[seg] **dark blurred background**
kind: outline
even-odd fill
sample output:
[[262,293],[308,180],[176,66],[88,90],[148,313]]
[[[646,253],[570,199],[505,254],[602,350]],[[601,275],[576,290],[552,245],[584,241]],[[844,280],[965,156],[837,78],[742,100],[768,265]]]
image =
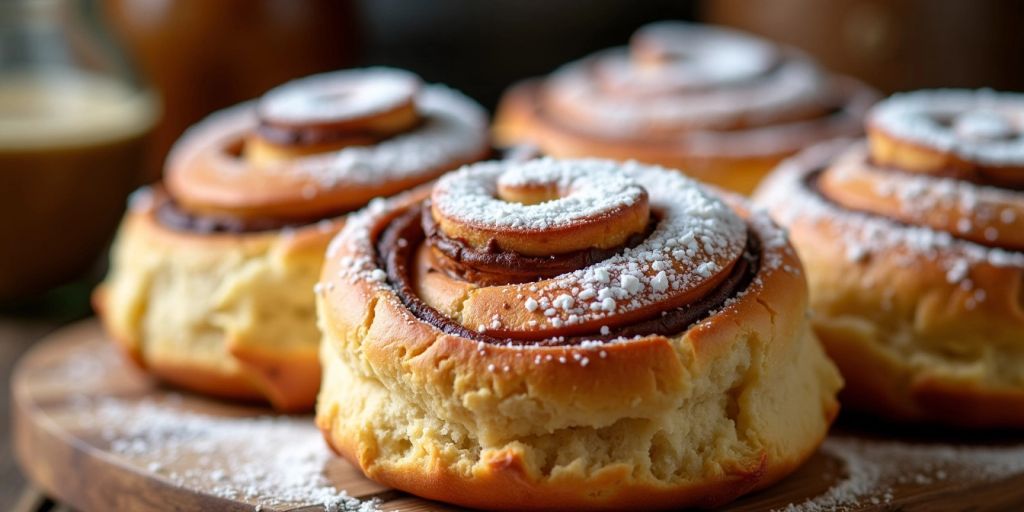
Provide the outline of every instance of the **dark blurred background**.
[[[166,151],[183,130],[210,112],[253,97],[286,80],[319,71],[362,65],[390,65],[417,71],[429,81],[448,83],[493,109],[504,89],[515,80],[547,73],[562,64],[602,48],[624,44],[636,28],[650,21],[669,19],[699,20],[735,26],[805,49],[830,69],[857,76],[886,92],[937,86],[982,87],[1012,90],[1024,89],[1024,2],[1008,0],[839,0],[707,1],[553,0],[435,0],[428,2],[397,0],[7,0],[0,7],[0,79],[27,62],[31,69],[67,65],[130,83],[135,90],[151,92],[156,106],[143,145],[121,144],[118,165],[96,165],[116,160],[97,150],[90,158],[57,146],[37,145],[30,154],[0,140],[0,182],[0,215],[8,231],[0,243],[0,311],[61,310],[78,315],[89,312],[84,297],[104,268],[96,256],[104,251],[130,188],[159,178]],[[17,26],[36,16],[54,24],[51,33],[18,39]],[[50,289],[70,281],[80,283],[73,300],[47,301]],[[10,105],[0,93],[0,123],[11,118]],[[41,87],[49,95],[65,94],[68,88]],[[58,224],[65,233],[43,239]],[[89,189],[90,203],[81,200],[83,186]]]
[[624,44],[635,29],[646,22],[664,19],[690,19],[735,26],[809,51],[828,68],[857,76],[887,92],[926,87],[989,87],[1014,91],[1024,87],[1024,3],[1013,0],[985,0],[965,2],[960,0],[780,0],[634,1],[602,0],[575,2],[568,0],[539,0],[476,2],[471,0],[441,0],[422,5],[405,0],[384,0],[359,3],[365,30],[363,62],[394,65],[416,70],[429,79],[449,82],[492,108],[505,86],[514,80],[548,72],[563,63],[602,48]]
[[[150,76],[171,82],[164,92],[184,104],[167,113],[174,126],[160,141],[168,145],[181,129],[179,124],[194,122],[200,111],[218,108],[258,94],[284,79],[315,71],[349,65],[379,64],[411,69],[430,81],[449,83],[493,109],[505,87],[515,80],[544,73],[598,49],[624,44],[636,28],[650,21],[666,19],[702,20],[736,26],[807,50],[832,69],[857,76],[886,92],[940,86],[1020,89],[1024,84],[1024,3],[1012,0],[839,0],[709,1],[661,0],[632,1],[618,0],[510,0],[483,2],[471,0],[375,0],[353,2],[330,0],[240,0],[155,2],[150,0],[104,0],[119,32]],[[184,52],[194,52],[190,59],[174,58]]]
[[147,79],[159,88],[167,103],[156,137],[157,148],[150,166],[158,167],[164,151],[185,127],[210,111],[255,96],[286,79],[317,71],[353,65],[387,64],[419,72],[426,80],[448,83],[493,108],[506,86],[516,80],[544,73],[598,49],[624,44],[636,28],[650,21],[666,19],[700,20],[736,26],[807,50],[832,69],[857,76],[886,92],[936,86],[983,87],[1014,90],[1024,88],[1024,3],[1012,0],[830,0],[784,0],[762,1],[736,0],[594,0],[583,2],[568,0],[434,0],[426,3],[407,0],[175,0],[101,0],[104,15]]

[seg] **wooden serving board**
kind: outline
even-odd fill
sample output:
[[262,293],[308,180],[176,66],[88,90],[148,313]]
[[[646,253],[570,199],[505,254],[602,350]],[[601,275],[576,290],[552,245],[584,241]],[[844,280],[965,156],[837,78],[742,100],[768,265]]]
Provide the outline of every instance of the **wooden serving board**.
[[[323,510],[386,510],[429,511],[454,509],[375,484],[345,461],[330,454],[308,416],[277,416],[263,408],[226,403],[164,388],[123,360],[93,320],[62,329],[36,346],[20,362],[12,378],[15,449],[24,473],[53,497],[83,512],[117,510]],[[732,511],[788,510],[914,511],[957,510],[986,511],[1024,510],[1024,436],[988,434],[959,435],[932,431],[911,431],[866,426],[871,422],[846,420],[803,468],[774,487],[738,501],[725,509]]]

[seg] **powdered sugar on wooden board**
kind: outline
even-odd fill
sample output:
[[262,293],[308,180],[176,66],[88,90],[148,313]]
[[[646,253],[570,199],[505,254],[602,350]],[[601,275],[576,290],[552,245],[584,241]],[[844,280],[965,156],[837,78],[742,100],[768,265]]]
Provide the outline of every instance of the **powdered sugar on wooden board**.
[[[80,428],[100,431],[100,445],[134,466],[180,486],[200,490],[219,497],[252,503],[259,509],[275,509],[317,505],[330,512],[350,511],[369,512],[377,510],[377,500],[361,500],[334,486],[327,478],[324,468],[334,458],[309,416],[226,417],[200,414],[183,410],[182,396],[170,392],[157,399],[134,401],[115,398],[97,398],[77,397],[72,403]],[[93,371],[91,366],[82,365],[68,374],[87,378]]]
[[[422,510],[441,509],[442,505],[406,498],[380,505],[347,497],[347,492],[331,484],[333,477],[324,475],[324,466],[333,459],[309,417],[287,416],[243,416],[253,410],[163,390],[131,368],[94,325],[74,327],[41,345],[46,357],[33,357],[30,371],[15,374],[16,388],[30,381],[42,389],[33,405],[45,407],[53,424],[61,424],[68,439],[102,451],[105,459],[132,466],[144,478],[159,478],[189,489],[219,488],[218,494],[268,509],[287,509],[313,505],[336,511],[348,510],[364,512],[399,504]],[[1016,489],[1024,473],[1024,442],[1008,442],[1004,445],[978,445],[932,441],[914,442],[858,437],[850,432],[833,433],[809,465],[775,487],[743,499],[734,505],[743,510],[774,510],[789,512],[815,512],[853,510],[895,510],[910,500],[969,491],[1002,482],[1001,489]],[[71,385],[75,391],[61,402],[53,392]],[[349,483],[351,494],[368,495],[377,491],[354,490]],[[780,496],[792,496],[793,504],[780,504]]]
[[[230,416],[226,414],[201,414],[196,407],[197,397],[154,388],[150,396],[141,399],[106,396],[101,391],[111,386],[110,381],[134,374],[110,342],[97,346],[93,344],[69,351],[59,366],[49,369],[51,380],[73,383],[76,393],[69,396],[66,412],[75,418],[75,432],[93,432],[87,442],[100,450],[113,454],[125,464],[198,493],[249,503],[260,509],[271,510],[318,506],[329,512],[353,511],[370,512],[377,510],[378,501],[355,499],[331,481],[326,471],[331,461],[338,462],[309,416]],[[214,400],[208,410],[222,412],[224,407]],[[240,407],[234,414],[244,415],[249,411]]]
[[840,474],[828,491],[802,502],[775,509],[779,512],[830,512],[852,510],[868,505],[892,504],[896,499],[896,486],[925,486],[938,481],[993,482],[1024,473],[1024,445],[1002,446],[977,446],[938,444],[913,444],[897,441],[866,440],[849,437],[829,437],[820,450],[841,463]]

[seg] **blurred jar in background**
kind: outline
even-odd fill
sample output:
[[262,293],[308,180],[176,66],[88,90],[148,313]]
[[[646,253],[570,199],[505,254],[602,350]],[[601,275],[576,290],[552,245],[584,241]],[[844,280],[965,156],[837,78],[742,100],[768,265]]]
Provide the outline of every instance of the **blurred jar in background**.
[[309,74],[350,66],[355,62],[358,30],[355,9],[351,0],[103,0],[104,13],[117,34],[130,50],[146,76],[160,92],[164,106],[164,116],[156,128],[154,148],[147,165],[151,180],[158,178],[166,152],[185,129],[213,111],[257,97],[279,83]]
[[128,194],[139,182],[146,140],[159,111],[153,95],[133,75],[125,55],[104,33],[96,18],[93,6],[84,0],[4,0],[0,2],[0,301],[36,294],[78,276],[97,261],[120,217]]

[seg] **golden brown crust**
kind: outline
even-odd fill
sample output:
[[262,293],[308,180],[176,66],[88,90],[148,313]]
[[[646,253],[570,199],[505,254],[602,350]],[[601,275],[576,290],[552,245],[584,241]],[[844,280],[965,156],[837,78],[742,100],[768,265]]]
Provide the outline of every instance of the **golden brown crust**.
[[[111,274],[92,298],[109,334],[132,360],[162,379],[186,389],[230,399],[267,400],[281,411],[303,411],[312,408],[320,379],[311,291],[326,244],[345,222],[341,217],[288,232],[228,233],[200,234],[174,230],[161,223],[155,211],[164,193],[158,186],[151,197],[138,197],[127,213],[113,252],[114,265]],[[300,308],[275,320],[263,316],[277,299],[280,307]],[[296,330],[277,339],[278,331]],[[283,291],[276,286],[302,287]],[[279,319],[292,327],[276,324]]]
[[846,77],[830,75],[801,53],[740,32],[721,27],[674,22],[658,22],[640,28],[631,38],[627,48],[612,48],[566,65],[545,77],[516,84],[507,91],[498,108],[493,131],[499,146],[530,142],[547,154],[558,157],[595,157],[639,161],[678,169],[707,183],[748,195],[778,161],[812,144],[835,137],[862,134],[862,117],[878,95],[866,85]]
[[[562,480],[537,484],[525,470],[521,453],[514,451],[493,454],[482,471],[475,472],[471,480],[445,468],[432,468],[425,471],[404,471],[377,467],[368,476],[382,484],[401,489],[414,489],[416,494],[424,498],[457,503],[463,506],[491,510],[641,510],[674,509],[683,504],[704,508],[721,506],[745,494],[767,487],[799,467],[814,450],[791,461],[781,462],[769,469],[764,458],[754,466],[729,468],[724,475],[713,480],[681,488],[669,488],[653,485],[638,485],[621,490],[621,481],[629,479],[631,469],[625,466],[610,468],[583,481]],[[354,464],[360,465],[360,459],[352,453],[352,445],[338,445],[338,439],[325,432],[330,447]],[[586,501],[581,501],[581,496],[587,496]]]
[[878,214],[853,212],[824,198],[808,184],[808,176],[865,149],[846,140],[811,149],[781,166],[757,193],[756,201],[771,208],[773,215],[787,227],[807,270],[815,330],[848,382],[841,396],[845,406],[904,421],[933,421],[968,427],[1024,427],[1024,376],[1020,362],[1024,325],[1024,310],[1021,300],[1024,282],[1024,258],[1019,252],[987,247],[934,230],[901,224]]
[[498,108],[493,129],[496,142],[500,145],[528,143],[538,146],[545,154],[562,158],[593,156],[623,161],[634,160],[683,170],[689,175],[701,181],[744,194],[752,193],[756,186],[780,161],[807,146],[833,137],[853,135],[859,131],[857,119],[876,98],[875,93],[861,84],[845,79],[837,79],[842,89],[848,90],[847,109],[855,113],[848,122],[836,123],[823,122],[822,126],[800,138],[780,139],[775,151],[765,154],[730,154],[724,150],[718,155],[685,151],[677,140],[658,141],[653,139],[635,140],[596,136],[560,123],[538,110],[539,81],[528,81],[515,85],[507,91]]
[[901,139],[879,128],[873,128],[869,131],[868,138],[872,154],[877,164],[916,173],[927,174],[949,175],[1018,188],[1024,185],[1024,165],[1002,165],[996,166],[984,165],[951,152],[941,150],[914,142]]
[[1015,428],[1024,425],[1024,390],[1012,387],[992,387],[970,377],[961,378],[910,370],[906,364],[846,333],[842,329],[823,324],[817,332],[825,344],[829,356],[835,361],[848,384],[841,394],[842,403],[853,410],[866,411],[900,421],[935,421],[950,425],[976,428],[1009,427]]
[[[490,283],[444,282],[446,276],[427,268],[421,289],[437,284],[442,292],[456,292],[451,298],[425,290],[424,294],[441,301],[428,303],[467,329],[505,338],[524,339],[575,335],[598,332],[602,325],[612,327],[630,324],[691,303],[713,291],[730,276],[742,254],[748,233],[743,223],[727,206],[704,195],[683,193],[698,186],[668,169],[606,160],[558,160],[546,158],[509,167],[506,162],[491,162],[466,168],[442,178],[432,192],[431,205],[434,210],[450,209],[465,222],[487,226],[491,233],[513,224],[516,231],[537,232],[541,241],[560,236],[572,243],[589,242],[593,236],[588,229],[563,229],[582,220],[602,218],[580,204],[588,204],[602,212],[620,212],[626,203],[639,204],[641,196],[651,203],[642,212],[659,211],[641,220],[646,227],[653,216],[660,216],[660,229],[638,234],[643,242],[629,251],[645,264],[629,267],[623,258],[604,270],[607,275],[599,286],[592,275],[590,290],[577,301],[574,297],[583,292],[578,279],[566,277],[579,266],[551,275],[509,282]],[[647,185],[628,185],[636,195],[621,196],[608,189],[593,190],[589,197],[551,201],[526,207],[475,193],[481,181],[541,180],[541,175],[558,182],[604,182],[640,180]],[[663,293],[655,293],[647,300],[631,300],[623,293],[612,299],[613,287],[623,292],[630,277],[637,292],[660,276]],[[708,240],[716,236],[722,244],[698,246],[697,240]],[[559,306],[552,302],[562,295],[574,304]],[[440,224],[438,234],[458,237],[462,231],[448,232]],[[553,252],[564,248],[565,240],[549,243]],[[538,258],[556,257],[538,245]],[[630,305],[619,310],[616,298]],[[667,250],[682,244],[688,245],[684,250]],[[593,300],[602,289],[607,289],[597,301]],[[615,309],[614,315],[599,313]],[[689,249],[691,257],[680,256]],[[524,306],[532,299],[535,307]],[[496,210],[504,220],[495,219]],[[690,237],[692,245],[681,241]],[[591,246],[605,246],[598,241]]]
[[[533,336],[546,331],[554,335],[569,335],[592,328],[594,322],[583,322],[557,330],[552,330],[543,323],[544,313],[542,309],[531,312],[521,307],[509,308],[510,297],[519,297],[529,293],[530,288],[546,284],[543,280],[527,283],[480,287],[469,284],[460,279],[434,271],[431,259],[426,251],[421,251],[415,259],[423,280],[417,288],[424,296],[428,304],[451,317],[458,316],[462,325],[470,330],[489,325],[496,316],[501,318],[503,333],[510,337]],[[606,324],[627,324],[663,311],[694,302],[714,290],[728,278],[735,265],[736,261],[721,261],[720,266],[721,270],[702,284],[674,294],[671,299],[653,303],[630,312],[617,315],[616,319],[599,322]],[[512,301],[517,305],[522,301]]]
[[844,155],[831,164],[829,172],[822,172],[817,180],[817,186],[830,200],[850,210],[870,212],[893,219],[902,223],[929,227],[939,232],[955,233],[957,237],[984,245],[993,245],[1010,249],[1024,249],[1024,203],[1016,193],[991,187],[979,188],[972,184],[950,179],[939,180],[902,172],[894,172],[892,168],[880,167],[871,148],[871,157],[864,151],[854,151]]
[[458,166],[484,158],[490,151],[486,131],[486,114],[480,106],[460,93],[439,85],[423,86],[417,76],[400,70],[375,68],[363,70],[348,70],[307,77],[271,90],[259,100],[216,113],[191,128],[176,144],[169,156],[165,182],[139,194],[127,213],[115,243],[110,274],[94,296],[98,312],[112,338],[135,362],[160,378],[186,389],[225,398],[267,401],[280,411],[307,411],[313,406],[320,379],[313,291],[327,245],[344,223],[346,214],[367,204],[370,200],[419,186]]
[[321,143],[310,143],[299,145],[280,144],[266,139],[255,134],[250,134],[246,139],[244,145],[244,158],[249,162],[255,165],[272,165],[288,160],[342,149],[346,147],[371,145],[377,140],[370,136],[361,135],[348,137],[343,140]]
[[[682,503],[701,508],[716,508],[747,494],[769,487],[799,468],[814,452],[826,435],[823,431],[820,439],[808,444],[806,451],[786,460],[775,460],[770,467],[765,456],[754,466],[729,468],[725,475],[714,480],[682,488],[640,485],[612,493],[602,492],[616,487],[621,481],[629,478],[628,468],[614,468],[584,482],[562,481],[539,484],[532,482],[523,467],[522,454],[514,452],[496,455],[488,462],[486,471],[476,474],[470,482],[460,474],[441,468],[421,472],[399,471],[382,468],[367,476],[383,484],[402,489],[416,489],[416,494],[429,499],[459,503],[464,506],[492,510],[643,510],[678,509]],[[355,455],[353,443],[336,437],[328,430],[324,430],[324,435],[333,450],[354,464],[360,465],[360,459]],[[580,496],[587,496],[588,500],[581,503]],[[539,502],[538,496],[543,496],[543,503]]]
[[[411,312],[388,286],[372,279],[349,279],[344,269],[365,257],[341,235],[333,244],[321,278],[326,286],[318,296],[318,312],[324,336],[321,355],[326,372],[318,403],[317,422],[331,446],[378,482],[430,498],[472,507],[503,510],[662,508],[719,505],[784,477],[810,455],[823,437],[838,408],[834,395],[841,381],[812,336],[806,318],[806,287],[796,255],[763,224],[751,221],[773,263],[764,265],[746,291],[711,316],[679,334],[592,345],[548,346],[491,344],[444,333]],[[409,196],[408,203],[392,203],[360,234],[374,240],[405,204],[417,203],[422,197]],[[739,202],[736,211],[749,215]]]
[[382,181],[374,180],[344,181],[326,188],[317,176],[279,169],[280,165],[246,167],[246,180],[239,180],[237,158],[232,152],[257,125],[251,116],[241,111],[224,112],[217,121],[225,126],[215,130],[221,133],[204,134],[204,139],[180,148],[178,156],[169,158],[169,168],[165,178],[166,185],[177,200],[188,210],[202,214],[244,217],[301,218],[359,208],[375,197],[387,197],[437,177],[445,171],[485,158],[490,150],[483,137],[475,150],[463,157],[420,169],[416,172]]
[[[416,86],[420,79],[411,73],[383,68],[355,69],[306,77],[270,91],[259,100],[214,113],[187,131],[169,154],[164,181],[171,195],[188,211],[200,214],[248,218],[305,219],[358,209],[376,197],[388,197],[433,179],[453,168],[485,158],[490,152],[485,111],[472,100],[442,85]],[[395,80],[401,82],[391,104],[384,97]],[[361,100],[383,104],[354,104]]]
[[760,181],[788,152],[778,155],[710,158],[706,156],[684,154],[653,141],[646,143],[640,141],[620,140],[608,137],[597,138],[545,119],[537,109],[536,96],[540,81],[534,80],[513,85],[504,95],[495,116],[494,139],[499,146],[511,146],[517,144],[530,144],[538,147],[544,154],[560,158],[599,157],[622,161],[633,160],[685,170],[686,174],[704,182],[741,193],[751,193]]
[[879,166],[900,169],[906,172],[955,177],[994,185],[1020,189],[1024,184],[1024,158],[1019,148],[1019,136],[1024,130],[1024,97],[1018,94],[981,90],[940,89],[900,93],[880,103],[873,111],[867,122],[868,141],[874,161]]

